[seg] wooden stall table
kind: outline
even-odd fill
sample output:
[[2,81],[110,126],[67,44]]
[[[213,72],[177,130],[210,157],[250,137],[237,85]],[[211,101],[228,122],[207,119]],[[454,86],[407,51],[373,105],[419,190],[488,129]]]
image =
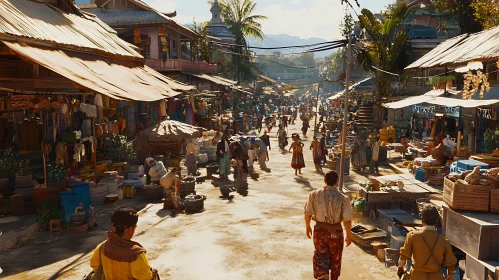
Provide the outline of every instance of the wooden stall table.
[[495,168],[499,167],[499,157],[495,157],[491,155],[485,154],[477,154],[479,155],[474,155],[469,158],[469,159],[476,160],[481,162],[486,163],[490,165],[490,168]]
[[403,144],[399,143],[390,143],[392,144],[387,144],[388,151],[389,149],[390,151],[390,160],[391,158],[392,152],[401,153],[399,154],[404,155],[405,151],[405,148]]
[[424,149],[416,148],[418,147],[409,146],[407,150],[413,154],[417,154],[416,155],[417,158],[420,154],[422,157],[426,157],[428,155],[428,151]]
[[358,193],[366,199],[368,214],[372,211],[377,212],[378,209],[402,209],[411,212],[417,213],[417,209],[416,200],[422,198],[427,198],[429,194],[441,194],[442,191],[434,188],[425,183],[416,180],[412,174],[399,174],[395,175],[383,176],[375,178],[375,179],[379,185],[385,184],[391,182],[403,181],[404,185],[404,189],[400,190],[397,186],[392,188],[378,191],[371,191],[367,192],[365,188],[361,188]]

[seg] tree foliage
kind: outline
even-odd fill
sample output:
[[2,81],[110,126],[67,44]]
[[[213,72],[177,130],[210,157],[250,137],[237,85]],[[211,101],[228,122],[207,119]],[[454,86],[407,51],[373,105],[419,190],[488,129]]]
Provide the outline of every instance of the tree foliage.
[[352,15],[348,12],[345,12],[344,19],[340,26],[341,35],[346,38],[347,38],[353,33],[354,29],[354,23]]
[[[431,2],[434,6],[437,11],[443,14],[453,17],[457,20],[462,33],[471,33],[478,32],[483,30],[483,24],[477,19],[475,15],[475,11],[472,6],[473,2],[477,2],[477,0],[431,0]],[[484,0],[478,0],[479,3]]]
[[[234,34],[236,44],[240,45],[247,46],[247,38],[252,37],[263,40],[264,36],[262,29],[261,21],[267,19],[266,16],[254,14],[256,6],[256,2],[253,0],[222,0],[218,2],[222,10],[221,16],[225,24],[227,24],[232,34]],[[252,66],[251,60],[249,56],[250,52],[245,48],[233,48],[232,51],[239,54],[233,56],[234,64],[237,74],[237,78],[247,80],[252,78],[251,70]],[[213,4],[213,1],[207,1],[212,4]]]
[[495,0],[474,0],[471,5],[474,11],[474,15],[476,20],[481,24],[484,29],[488,29],[499,25],[499,3]]
[[[253,37],[257,39],[263,40],[264,36],[262,29],[261,21],[267,19],[267,17],[262,15],[254,15],[256,4],[255,0],[222,0],[218,2],[222,10],[221,16],[225,24],[227,24],[230,31],[234,34],[237,44],[247,45],[246,38],[249,37]],[[214,1],[207,1],[212,5]]]
[[[390,95],[392,89],[391,87],[393,75],[385,72],[396,73],[402,73],[404,68],[409,62],[409,45],[407,41],[408,36],[404,28],[400,28],[401,23],[407,15],[408,11],[408,7],[402,2],[394,11],[392,15],[383,22],[376,18],[372,12],[367,9],[363,9],[359,18],[360,28],[364,31],[361,40],[361,44],[363,45],[357,53],[357,58],[364,71],[372,73],[377,89],[376,96],[376,104],[381,108],[382,99]],[[381,117],[382,110],[378,110],[380,115],[378,115],[378,125],[383,118]],[[387,72],[377,70],[381,69]]]
[[198,57],[200,61],[206,61],[209,63],[213,62],[212,61],[211,56],[211,51],[209,43],[206,36],[210,35],[210,31],[205,27],[208,25],[208,22],[202,22],[198,23],[194,20],[193,19],[193,23],[188,25],[187,27],[195,32],[196,32],[201,35],[201,41],[200,39],[199,44],[197,47]]

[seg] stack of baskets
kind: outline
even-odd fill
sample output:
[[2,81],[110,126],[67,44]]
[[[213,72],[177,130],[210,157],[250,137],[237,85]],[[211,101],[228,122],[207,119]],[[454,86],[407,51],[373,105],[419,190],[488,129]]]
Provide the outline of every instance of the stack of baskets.
[[206,196],[204,195],[196,195],[191,198],[184,200],[184,205],[186,213],[192,213],[197,212],[203,209],[204,207],[204,201],[206,200]]

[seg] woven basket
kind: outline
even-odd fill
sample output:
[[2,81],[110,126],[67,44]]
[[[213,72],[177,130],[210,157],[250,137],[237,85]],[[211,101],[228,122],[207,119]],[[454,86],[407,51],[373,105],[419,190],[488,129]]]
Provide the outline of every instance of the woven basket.
[[163,197],[163,187],[159,185],[154,184],[152,185],[147,185],[143,187],[142,188],[140,193],[142,197],[150,199],[159,199]]
[[491,189],[490,194],[490,212],[499,214],[499,189]]
[[185,211],[189,213],[192,213],[197,212],[204,208],[204,201],[206,200],[206,196],[204,195],[200,195],[196,197],[200,197],[197,199],[192,201],[190,200],[186,200],[184,201]]
[[490,192],[490,186],[474,185],[466,185],[458,181],[454,183],[446,177],[444,180],[444,194],[443,199],[445,203],[455,210],[457,210],[487,212],[489,211]]

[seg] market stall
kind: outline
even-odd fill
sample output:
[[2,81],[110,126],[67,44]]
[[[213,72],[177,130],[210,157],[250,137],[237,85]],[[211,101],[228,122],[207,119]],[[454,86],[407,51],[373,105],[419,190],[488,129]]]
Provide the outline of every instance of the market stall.
[[137,150],[139,162],[143,162],[147,157],[151,156],[160,155],[164,156],[166,160],[171,160],[172,164],[176,166],[180,162],[182,151],[182,145],[186,139],[195,139],[201,136],[204,129],[200,127],[197,127],[176,121],[169,120],[165,120],[143,131],[138,138],[138,150]]

